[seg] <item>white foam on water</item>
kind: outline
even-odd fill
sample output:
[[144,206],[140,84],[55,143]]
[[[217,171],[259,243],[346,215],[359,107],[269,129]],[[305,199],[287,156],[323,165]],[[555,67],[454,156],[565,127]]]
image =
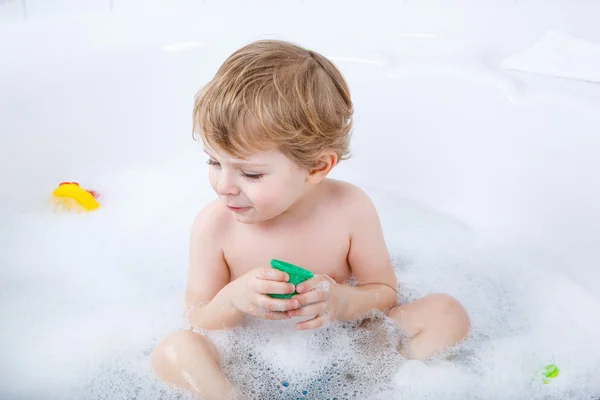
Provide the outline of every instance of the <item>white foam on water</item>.
[[297,331],[294,324],[306,318],[297,318],[283,323],[276,323],[268,321],[253,321],[248,325],[227,334],[210,334],[217,345],[222,349],[224,369],[240,386],[246,398],[328,398],[350,396],[365,398],[374,392],[390,388],[394,369],[404,360],[396,351],[390,351],[391,343],[398,343],[399,331],[387,322],[378,329],[357,329],[356,324],[343,324],[335,323],[321,329],[308,331]]
[[[600,382],[596,378],[600,357],[600,300],[564,276],[545,267],[548,260],[531,249],[491,237],[413,201],[403,199],[375,187],[366,187],[379,209],[389,247],[400,282],[400,299],[407,302],[433,292],[446,292],[461,300],[473,320],[469,339],[449,357],[422,362],[404,360],[393,348],[400,335],[391,324],[383,324],[379,330],[356,329],[348,324],[335,324],[315,331],[295,331],[293,321],[257,321],[231,332],[212,335],[223,352],[224,368],[247,396],[258,398],[345,398],[502,399],[525,398],[564,399],[594,398],[600,394]],[[196,153],[172,163],[129,170],[118,176],[98,176],[88,185],[102,193],[102,209],[90,214],[56,213],[40,199],[40,208],[7,219],[0,232],[0,299],[0,314],[6,323],[0,324],[0,369],[2,398],[50,399],[172,399],[189,398],[156,381],[151,370],[149,356],[156,343],[169,332],[185,327],[183,296],[186,278],[189,231],[195,213],[212,198]],[[560,375],[549,384],[543,385],[541,371],[550,362],[559,365]]]

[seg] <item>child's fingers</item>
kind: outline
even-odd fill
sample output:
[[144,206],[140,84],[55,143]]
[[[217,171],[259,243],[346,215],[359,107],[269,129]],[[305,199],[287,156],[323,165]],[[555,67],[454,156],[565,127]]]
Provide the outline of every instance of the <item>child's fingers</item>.
[[314,277],[307,280],[303,282],[296,287],[296,291],[299,293],[304,293],[318,288],[323,290],[321,291],[328,291],[330,282],[329,279],[332,279],[325,275],[315,275]]
[[272,268],[267,267],[263,267],[258,269],[255,275],[258,279],[269,280],[284,282],[288,282],[289,278],[288,274],[282,271]]
[[261,308],[257,308],[253,311],[255,312],[249,313],[249,314],[259,318],[271,320],[283,320],[291,318],[285,312],[281,312],[269,311]]
[[303,307],[302,307],[288,311],[288,315],[292,317],[301,316],[315,316],[326,313],[328,304],[325,302],[320,302],[313,304]]
[[293,284],[285,282],[280,282],[268,280],[255,279],[253,283],[253,288],[256,292],[260,293],[269,294],[290,294],[295,291],[295,287]]
[[299,330],[305,330],[319,328],[325,326],[329,320],[329,318],[325,315],[321,315],[306,321],[303,321],[296,324],[296,328]]
[[296,309],[301,306],[298,301],[294,299],[275,299],[263,294],[259,294],[256,299],[255,304],[258,308],[261,308],[270,311],[283,312],[292,310]]
[[311,290],[311,291],[293,296],[293,300],[294,299],[298,300],[301,305],[304,306],[315,303],[326,301],[329,297],[329,292],[320,290]]

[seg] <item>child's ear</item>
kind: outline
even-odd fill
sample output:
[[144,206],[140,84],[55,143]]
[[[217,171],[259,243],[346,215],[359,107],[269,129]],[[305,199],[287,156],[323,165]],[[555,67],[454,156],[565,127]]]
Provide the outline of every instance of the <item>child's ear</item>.
[[337,163],[338,159],[337,154],[333,151],[325,151],[318,157],[317,161],[316,166],[310,170],[307,178],[307,182],[314,184],[321,182],[330,172]]

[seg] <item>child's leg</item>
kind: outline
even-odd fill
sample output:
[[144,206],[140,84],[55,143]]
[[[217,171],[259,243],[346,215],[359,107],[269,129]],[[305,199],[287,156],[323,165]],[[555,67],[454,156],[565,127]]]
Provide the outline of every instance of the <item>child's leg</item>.
[[156,374],[161,380],[189,391],[206,400],[221,399],[228,399],[231,391],[231,384],[220,368],[220,356],[214,345],[209,338],[190,331],[179,331],[169,335],[159,343],[152,355],[152,365]]
[[444,294],[435,294],[427,296],[408,304],[396,306],[388,312],[388,316],[397,322],[409,337],[410,341],[399,349],[400,353],[410,359],[424,359],[451,347],[465,338],[470,330],[470,320],[464,308],[456,299]]

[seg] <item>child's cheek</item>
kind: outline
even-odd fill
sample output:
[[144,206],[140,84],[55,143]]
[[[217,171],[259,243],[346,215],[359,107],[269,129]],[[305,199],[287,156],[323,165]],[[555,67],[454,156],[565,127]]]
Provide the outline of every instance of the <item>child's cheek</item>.
[[217,191],[217,179],[216,175],[213,171],[209,170],[208,176],[210,185],[215,192]]
[[252,204],[259,208],[263,209],[267,209],[272,208],[277,201],[277,194],[272,192],[268,186],[264,186],[259,188],[257,187],[252,189],[249,195]]
[[281,189],[276,185],[270,185],[265,182],[263,185],[258,185],[252,188],[251,195],[251,201],[256,207],[268,212],[282,212],[281,207],[285,208],[286,196],[286,191]]

